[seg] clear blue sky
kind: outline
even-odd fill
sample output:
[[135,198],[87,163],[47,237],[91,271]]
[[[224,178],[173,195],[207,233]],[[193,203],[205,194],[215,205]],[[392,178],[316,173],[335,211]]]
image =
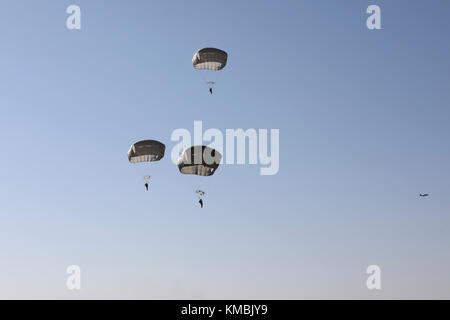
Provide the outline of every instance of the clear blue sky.
[[[449,1],[188,1],[2,1],[0,6],[0,298],[338,298],[450,298],[450,125]],[[202,120],[204,128],[280,128],[280,172],[274,176],[259,176],[259,165],[223,165],[210,179],[181,175],[167,153],[162,161],[148,165],[152,179],[150,192],[145,192],[140,174],[128,161],[125,153],[134,141],[147,138],[161,140],[171,150],[170,134],[177,128],[193,129],[193,120]],[[208,45],[229,51],[229,60],[212,97],[190,62],[195,51]],[[67,265],[78,264],[82,271],[82,290],[73,293],[65,288]],[[378,264],[382,271],[382,291],[374,292],[365,288],[367,265]],[[68,5],[77,3],[82,9],[82,30],[70,32],[65,25]],[[382,30],[370,31],[366,28],[366,9],[372,3],[382,7]],[[193,190],[206,189],[205,208],[200,210]],[[420,191],[432,194],[429,198],[418,198]]]

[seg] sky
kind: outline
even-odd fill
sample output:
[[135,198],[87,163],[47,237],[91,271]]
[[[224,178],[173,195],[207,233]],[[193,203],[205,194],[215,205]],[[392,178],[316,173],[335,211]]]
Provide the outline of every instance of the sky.
[[[3,0],[0,5],[0,299],[450,299],[450,125],[449,1],[320,0],[246,1],[113,1],[97,0],[31,1]],[[274,175],[260,175],[260,165],[223,165],[209,178],[180,174],[169,154],[177,142],[170,139],[173,131],[182,127],[192,132],[195,120],[203,121],[203,129],[280,129],[279,172]],[[192,55],[203,46],[225,49],[230,54],[212,95],[192,65]],[[132,142],[153,138],[167,145],[163,160],[138,167],[128,163],[127,152]],[[66,8],[74,3],[81,8],[81,30],[66,29]],[[381,7],[381,31],[366,28],[367,7],[373,3]],[[81,290],[68,290],[66,268],[72,264],[81,267]],[[381,290],[368,290],[366,268],[372,264],[381,268]],[[194,190],[206,190],[204,209],[200,209]],[[151,174],[150,190],[146,193],[141,175]],[[420,198],[418,193],[430,193],[428,198]]]

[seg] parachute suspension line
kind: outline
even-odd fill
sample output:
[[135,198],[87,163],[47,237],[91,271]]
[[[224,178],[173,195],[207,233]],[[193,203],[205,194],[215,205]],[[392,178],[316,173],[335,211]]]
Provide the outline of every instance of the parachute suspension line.
[[223,71],[222,70],[218,71],[212,71],[214,72],[209,71],[209,72],[205,70],[205,75],[203,75],[203,80],[212,94],[212,92],[214,89],[215,88],[215,84],[219,81],[221,74]]
[[207,71],[208,70],[199,70],[199,71],[201,74],[201,78],[204,83],[205,83],[208,88],[209,89],[214,88],[214,83],[215,85],[216,81],[213,81],[212,77],[212,73]]
[[211,84],[212,82],[212,88],[220,79],[221,75],[223,71],[224,70],[220,70],[218,71],[214,71],[214,72],[211,76],[211,78],[214,74],[214,78],[213,81],[209,81]]

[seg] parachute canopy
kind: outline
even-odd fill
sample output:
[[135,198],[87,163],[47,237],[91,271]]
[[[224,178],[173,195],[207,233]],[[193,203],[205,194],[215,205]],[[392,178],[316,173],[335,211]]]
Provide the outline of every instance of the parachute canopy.
[[202,176],[212,176],[217,169],[222,158],[222,155],[216,150],[206,146],[193,146],[184,150],[178,160],[177,164],[180,172],[184,174],[194,174]]
[[222,69],[226,66],[228,54],[224,51],[219,49],[213,48],[204,48],[197,51],[194,55],[192,62],[195,69],[200,70],[212,70],[217,71]]
[[128,158],[131,163],[146,162],[158,161],[163,158],[165,150],[165,145],[159,141],[153,140],[143,140],[135,143],[131,146],[128,152]]

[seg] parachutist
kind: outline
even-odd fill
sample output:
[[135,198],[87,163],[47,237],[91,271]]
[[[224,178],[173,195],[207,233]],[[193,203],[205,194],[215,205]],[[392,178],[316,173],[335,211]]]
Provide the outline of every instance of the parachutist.
[[[216,170],[218,168],[222,158],[222,155],[216,150],[206,146],[200,145],[195,146],[191,146],[184,150],[179,158],[177,163],[180,173],[185,174],[192,174],[200,176],[212,176]],[[200,205],[203,209],[203,201],[202,199],[206,192],[198,189],[194,192],[198,195]],[[204,155],[207,155],[212,158],[207,159]],[[203,159],[200,163],[197,159]],[[210,159],[213,159],[212,163],[211,163]]]
[[[164,156],[165,149],[165,145],[159,141],[153,140],[142,140],[132,144],[127,154],[129,162],[131,163],[152,162],[161,160]],[[148,192],[149,183],[151,176],[147,175],[142,177],[145,182],[145,187]]]
[[[216,81],[212,81],[214,77],[213,74],[218,71],[224,69],[227,63],[228,56],[227,52],[220,49],[208,47],[209,48],[204,48],[197,51],[192,59],[193,66],[195,70],[205,70],[209,71],[204,75],[208,78],[202,80],[205,81],[209,88],[210,94],[213,95],[213,87]],[[218,74],[215,75],[218,76]]]

